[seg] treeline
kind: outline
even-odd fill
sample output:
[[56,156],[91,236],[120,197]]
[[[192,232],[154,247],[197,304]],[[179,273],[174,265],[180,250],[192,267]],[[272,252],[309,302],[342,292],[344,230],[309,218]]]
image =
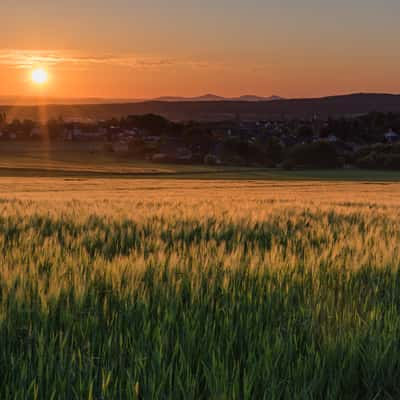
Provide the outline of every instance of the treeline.
[[356,151],[352,153],[342,154],[338,151],[336,146],[330,143],[320,142],[311,144],[297,145],[287,150],[284,155],[282,165],[285,169],[304,168],[340,168],[346,166],[350,166],[365,169],[377,169],[400,170],[400,144],[384,144],[380,143],[361,147]]
[[321,136],[335,135],[340,139],[344,141],[354,141],[362,143],[374,143],[382,141],[382,135],[392,129],[395,131],[400,132],[400,113],[391,113],[373,112],[363,115],[350,118],[340,117],[342,118],[328,118],[321,130]]
[[376,169],[393,169],[400,170],[400,144],[394,144],[390,145],[386,144],[374,144],[376,145],[366,146],[358,150],[355,155],[354,159],[354,163],[357,167],[361,168]]

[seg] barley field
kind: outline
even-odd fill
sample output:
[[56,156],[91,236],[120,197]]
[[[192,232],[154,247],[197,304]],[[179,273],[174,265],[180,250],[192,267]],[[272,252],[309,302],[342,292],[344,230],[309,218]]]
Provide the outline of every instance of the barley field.
[[396,399],[400,396],[400,184],[303,181],[233,181],[28,178],[2,177],[0,186],[0,399]]

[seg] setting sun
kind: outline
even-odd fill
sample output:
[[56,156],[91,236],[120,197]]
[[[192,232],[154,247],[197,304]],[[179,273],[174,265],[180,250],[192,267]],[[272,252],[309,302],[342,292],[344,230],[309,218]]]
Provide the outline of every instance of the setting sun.
[[48,80],[48,75],[47,71],[42,68],[38,68],[38,69],[33,70],[31,76],[32,82],[38,85],[40,85],[45,84]]

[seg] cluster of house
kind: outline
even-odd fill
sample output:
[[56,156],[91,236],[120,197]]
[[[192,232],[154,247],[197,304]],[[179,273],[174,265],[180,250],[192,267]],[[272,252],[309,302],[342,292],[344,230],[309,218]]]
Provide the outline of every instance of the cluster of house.
[[123,129],[117,126],[111,126],[107,128],[100,128],[96,130],[82,130],[78,125],[68,125],[64,131],[63,138],[66,141],[101,141],[105,143],[107,149],[118,154],[146,154],[148,158],[154,161],[168,161],[189,162],[194,158],[194,153],[193,149],[184,144],[181,138],[160,135],[148,134],[144,131],[136,128]]
[[[305,125],[311,134],[299,136],[298,132],[304,121],[267,121],[269,120],[250,122],[237,120],[219,123],[199,123],[197,127],[199,132],[206,133],[210,139],[205,144],[203,140],[192,139],[192,142],[183,139],[182,135],[178,137],[162,132],[158,134],[150,133],[144,129],[140,129],[133,127],[126,128],[102,122],[94,124],[70,123],[63,123],[59,125],[56,134],[52,133],[51,137],[68,142],[77,142],[88,141],[105,144],[101,148],[120,154],[141,154],[156,162],[203,162],[206,156],[215,163],[220,163],[224,149],[224,145],[232,139],[240,139],[240,143],[256,146],[274,136],[283,148],[301,144],[322,141],[332,143],[339,149],[343,151],[355,151],[360,145],[349,141],[345,142],[333,134],[321,136],[320,132],[325,123],[316,119]],[[24,137],[39,138],[49,134],[50,127],[33,124],[28,133],[24,132]],[[20,133],[11,129],[0,125],[0,139],[18,140]],[[391,143],[400,142],[400,135],[391,129],[382,136],[382,142]]]
[[[239,139],[243,143],[255,146],[259,143],[274,137],[284,149],[299,144],[326,142],[334,145],[340,154],[357,151],[362,145],[350,140],[344,141],[333,134],[321,136],[320,131],[322,126],[312,127],[313,134],[306,137],[294,134],[298,128],[296,121],[256,121],[258,122],[222,123],[208,124],[208,126],[203,126],[203,130],[209,132],[212,138],[211,143],[204,144],[196,141],[189,143],[181,137],[149,134],[144,130],[135,128],[123,129],[117,126],[103,127],[93,131],[83,130],[77,125],[68,126],[64,132],[63,138],[68,141],[91,140],[102,140],[106,142],[110,150],[118,154],[145,154],[147,159],[156,162],[180,162],[184,163],[197,162],[211,162],[215,164],[221,164],[228,140]],[[382,141],[391,144],[400,142],[400,135],[391,129],[382,135]]]

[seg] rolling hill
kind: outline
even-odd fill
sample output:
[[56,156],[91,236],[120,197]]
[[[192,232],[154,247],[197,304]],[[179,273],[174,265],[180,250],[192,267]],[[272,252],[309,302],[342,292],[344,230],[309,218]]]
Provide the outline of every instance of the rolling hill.
[[252,120],[274,118],[290,118],[311,117],[317,114],[322,117],[335,116],[344,116],[357,115],[375,111],[386,112],[400,112],[400,95],[384,94],[352,94],[350,95],[334,96],[319,98],[259,101],[233,100],[216,100],[202,101],[197,99],[192,101],[174,100],[169,101],[165,100],[124,103],[94,104],[73,104],[63,105],[59,104],[30,106],[0,106],[0,112],[6,112],[9,119],[47,119],[61,116],[65,119],[94,120],[137,114],[143,114],[152,113],[161,115],[172,120],[202,120],[207,121],[231,119],[239,114],[242,119]]
[[51,97],[25,96],[0,96],[0,105],[30,106],[47,104],[58,105],[81,105],[96,104],[135,103],[151,101],[160,101],[175,102],[180,101],[184,102],[209,101],[263,101],[280,100],[284,98],[274,95],[269,97],[265,97],[253,95],[246,95],[231,98],[219,96],[214,94],[206,94],[201,96],[193,97],[165,96],[147,99],[145,98],[104,98],[98,97],[76,98]]

